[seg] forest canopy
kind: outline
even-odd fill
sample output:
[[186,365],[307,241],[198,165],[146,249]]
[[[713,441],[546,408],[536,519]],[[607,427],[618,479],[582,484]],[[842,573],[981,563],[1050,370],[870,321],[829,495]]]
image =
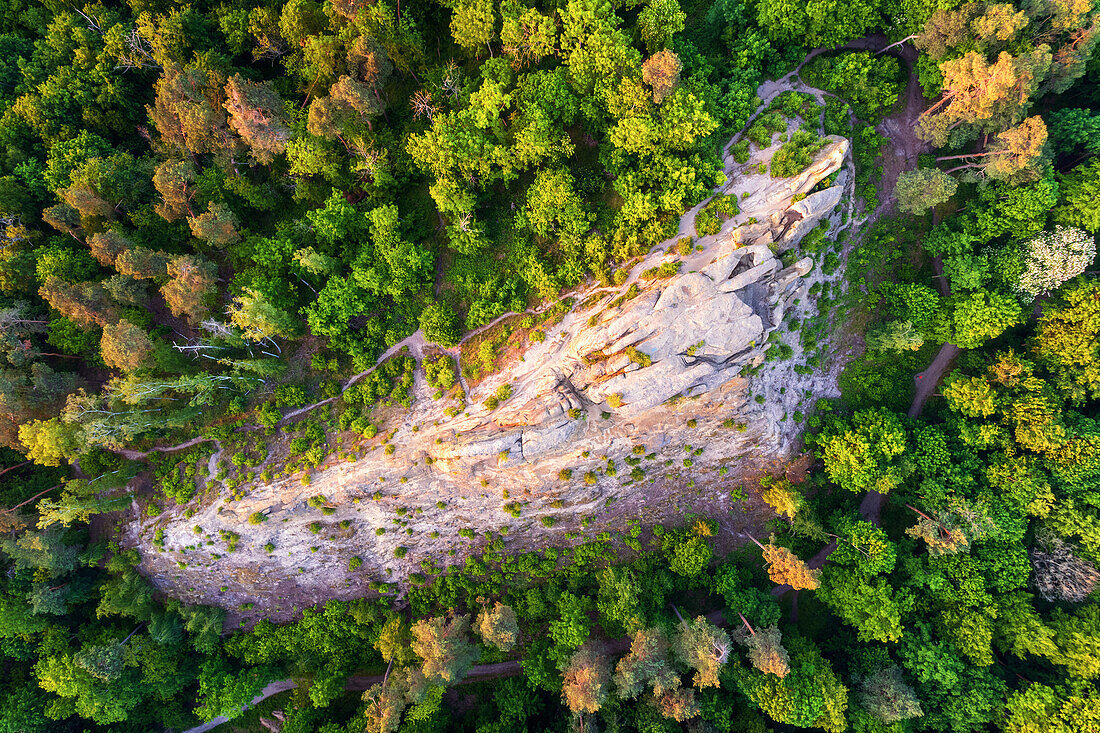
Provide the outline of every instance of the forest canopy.
[[[1100,291],[1095,260],[1100,214],[1100,15],[1091,0],[941,3],[924,0],[546,0],[307,0],[230,2],[0,0],[0,652],[0,732],[182,730],[222,715],[247,728],[318,733],[539,730],[760,733],[800,728],[867,733],[1068,733],[1100,727]],[[818,268],[847,268],[831,295],[829,329],[850,339],[840,396],[786,419],[804,424],[807,472],[796,482],[780,471],[729,491],[770,506],[761,532],[730,548],[715,519],[687,512],[680,526],[641,525],[518,554],[490,534],[462,564],[428,560],[397,599],[389,582],[373,581],[360,598],[298,609],[294,622],[235,626],[245,611],[192,604],[154,592],[121,518],[135,507],[184,509],[197,492],[194,471],[164,449],[285,433],[293,459],[314,468],[333,452],[328,435],[378,436],[374,406],[407,407],[418,368],[439,398],[496,364],[488,337],[460,368],[453,359],[465,336],[505,315],[545,305],[548,322],[573,305],[560,297],[585,283],[625,288],[630,265],[679,231],[683,214],[700,204],[700,238],[738,213],[736,196],[716,196],[734,162],[777,141],[768,176],[796,175],[821,147],[817,127],[851,141],[851,232],[806,252]],[[758,97],[763,82],[794,73],[820,95]],[[386,351],[417,332],[439,350],[430,362]],[[279,679],[288,689],[248,713],[241,706]],[[329,420],[288,424],[295,415],[339,401]],[[234,453],[237,477],[269,456]],[[811,329],[788,321],[783,328],[810,351]],[[489,411],[512,394],[506,384],[483,403]],[[231,553],[240,535],[219,537]]]

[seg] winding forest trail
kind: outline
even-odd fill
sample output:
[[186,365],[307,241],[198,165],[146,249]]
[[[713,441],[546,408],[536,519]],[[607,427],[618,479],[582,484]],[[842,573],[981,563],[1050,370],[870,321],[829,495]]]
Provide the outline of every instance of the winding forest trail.
[[[523,671],[519,660],[508,661],[474,666],[455,685],[464,685],[521,675]],[[254,707],[269,697],[298,687],[297,683],[290,678],[271,682],[241,710],[246,710]],[[384,682],[385,675],[350,676],[344,687],[346,691],[365,691]],[[610,655],[622,654],[631,648],[631,638],[627,636],[602,642],[606,653]],[[218,716],[198,726],[182,731],[182,733],[205,733],[230,720],[224,716]],[[718,626],[729,626],[722,610],[713,610],[704,615],[707,621]]]
[[911,418],[919,417],[928,398],[934,394],[945,374],[949,371],[958,355],[963,351],[956,344],[944,343],[934,359],[925,370],[914,376],[915,390],[914,399],[907,414]]

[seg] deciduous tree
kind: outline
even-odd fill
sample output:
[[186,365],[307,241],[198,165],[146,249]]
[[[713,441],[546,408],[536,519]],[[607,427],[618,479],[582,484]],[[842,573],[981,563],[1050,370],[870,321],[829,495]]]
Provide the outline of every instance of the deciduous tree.
[[666,49],[653,55],[642,64],[642,80],[651,87],[654,101],[659,104],[672,92],[679,83],[682,65],[677,55],[670,50]]
[[905,681],[902,670],[898,666],[884,667],[860,682],[860,702],[879,721],[888,725],[922,716],[923,712],[918,698],[913,690]]
[[83,449],[82,433],[77,427],[67,424],[55,417],[48,420],[35,420],[21,425],[18,430],[20,440],[30,459],[43,466],[56,466],[67,463]]
[[494,38],[496,17],[492,0],[465,0],[454,7],[450,24],[451,32],[455,42],[476,57],[480,57],[483,51],[489,51],[489,45]]
[[687,15],[682,11],[678,0],[649,0],[638,17],[638,30],[650,53],[655,53],[664,49],[670,44],[673,36],[683,30]]
[[[1100,232],[1100,160],[1094,159],[1075,168],[1059,177],[1060,204],[1053,212],[1054,220],[1066,226],[1081,228],[1094,235]],[[1096,139],[1100,141],[1100,130],[1096,135]],[[1100,122],[1100,114],[1096,118]]]
[[1025,269],[1020,278],[1019,289],[1030,298],[1053,291],[1067,281],[1084,272],[1096,256],[1095,237],[1082,230],[1056,226],[1053,232],[1045,232],[1030,240],[1024,247]]
[[428,305],[422,312],[420,318],[420,326],[424,333],[425,338],[430,342],[449,348],[457,345],[460,334],[458,318],[451,307],[445,303],[437,301]]
[[958,184],[955,178],[937,168],[921,168],[915,170],[902,172],[897,179],[895,190],[899,208],[903,211],[915,214],[921,214],[950,199],[956,191]]
[[1058,387],[1077,401],[1082,401],[1088,396],[1095,397],[1100,387],[1100,284],[1093,280],[1086,279],[1065,287],[1058,300],[1046,307],[1038,322],[1035,338],[1035,354],[1054,374],[1054,380]]

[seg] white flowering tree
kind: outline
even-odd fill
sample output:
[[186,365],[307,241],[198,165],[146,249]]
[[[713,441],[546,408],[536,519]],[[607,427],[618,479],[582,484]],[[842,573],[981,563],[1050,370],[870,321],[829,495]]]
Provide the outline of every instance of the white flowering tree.
[[1026,244],[1024,252],[1025,268],[1020,277],[1019,288],[1022,293],[1032,298],[1042,293],[1053,291],[1063,283],[1084,272],[1096,255],[1096,246],[1094,237],[1084,230],[1056,225],[1054,232],[1043,232]]

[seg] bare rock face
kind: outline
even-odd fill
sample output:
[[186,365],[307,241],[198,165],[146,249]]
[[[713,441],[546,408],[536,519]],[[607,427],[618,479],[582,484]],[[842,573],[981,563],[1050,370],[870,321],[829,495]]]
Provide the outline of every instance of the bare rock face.
[[[809,257],[784,266],[778,256],[833,213],[851,182],[813,191],[845,165],[849,142],[835,137],[806,171],[790,179],[762,179],[740,193],[743,211],[716,235],[698,240],[694,251],[680,259],[660,247],[632,270],[632,277],[620,287],[588,290],[574,298],[579,306],[546,330],[546,340],[528,345],[521,358],[465,394],[466,412],[447,418],[452,400],[435,400],[418,369],[413,407],[387,417],[392,454],[377,447],[353,463],[339,463],[317,471],[307,487],[294,477],[252,488],[243,500],[208,505],[189,518],[171,514],[143,525],[139,545],[161,528],[167,553],[145,553],[143,567],[157,585],[176,597],[233,607],[243,599],[277,610],[295,598],[361,596],[365,581],[402,582],[426,562],[444,566],[463,536],[504,531],[515,549],[544,544],[552,526],[593,531],[614,526],[623,516],[607,513],[615,502],[631,503],[641,514],[695,483],[714,492],[730,491],[716,478],[746,461],[786,456],[795,438],[758,396],[750,371],[763,363],[769,339],[795,302],[806,298],[806,277],[814,266]],[[236,551],[216,556],[195,540],[196,526],[208,537],[224,530],[242,535]],[[680,273],[667,279],[642,280],[644,270],[678,258]],[[504,384],[513,394],[492,412],[480,403]],[[334,511],[324,515],[306,500],[320,494]],[[256,511],[269,518],[255,527],[245,521]],[[211,583],[230,586],[226,594],[210,594]],[[694,212],[688,212],[685,228],[690,231]],[[352,556],[363,563],[349,571]],[[320,521],[320,533],[308,528]]]

